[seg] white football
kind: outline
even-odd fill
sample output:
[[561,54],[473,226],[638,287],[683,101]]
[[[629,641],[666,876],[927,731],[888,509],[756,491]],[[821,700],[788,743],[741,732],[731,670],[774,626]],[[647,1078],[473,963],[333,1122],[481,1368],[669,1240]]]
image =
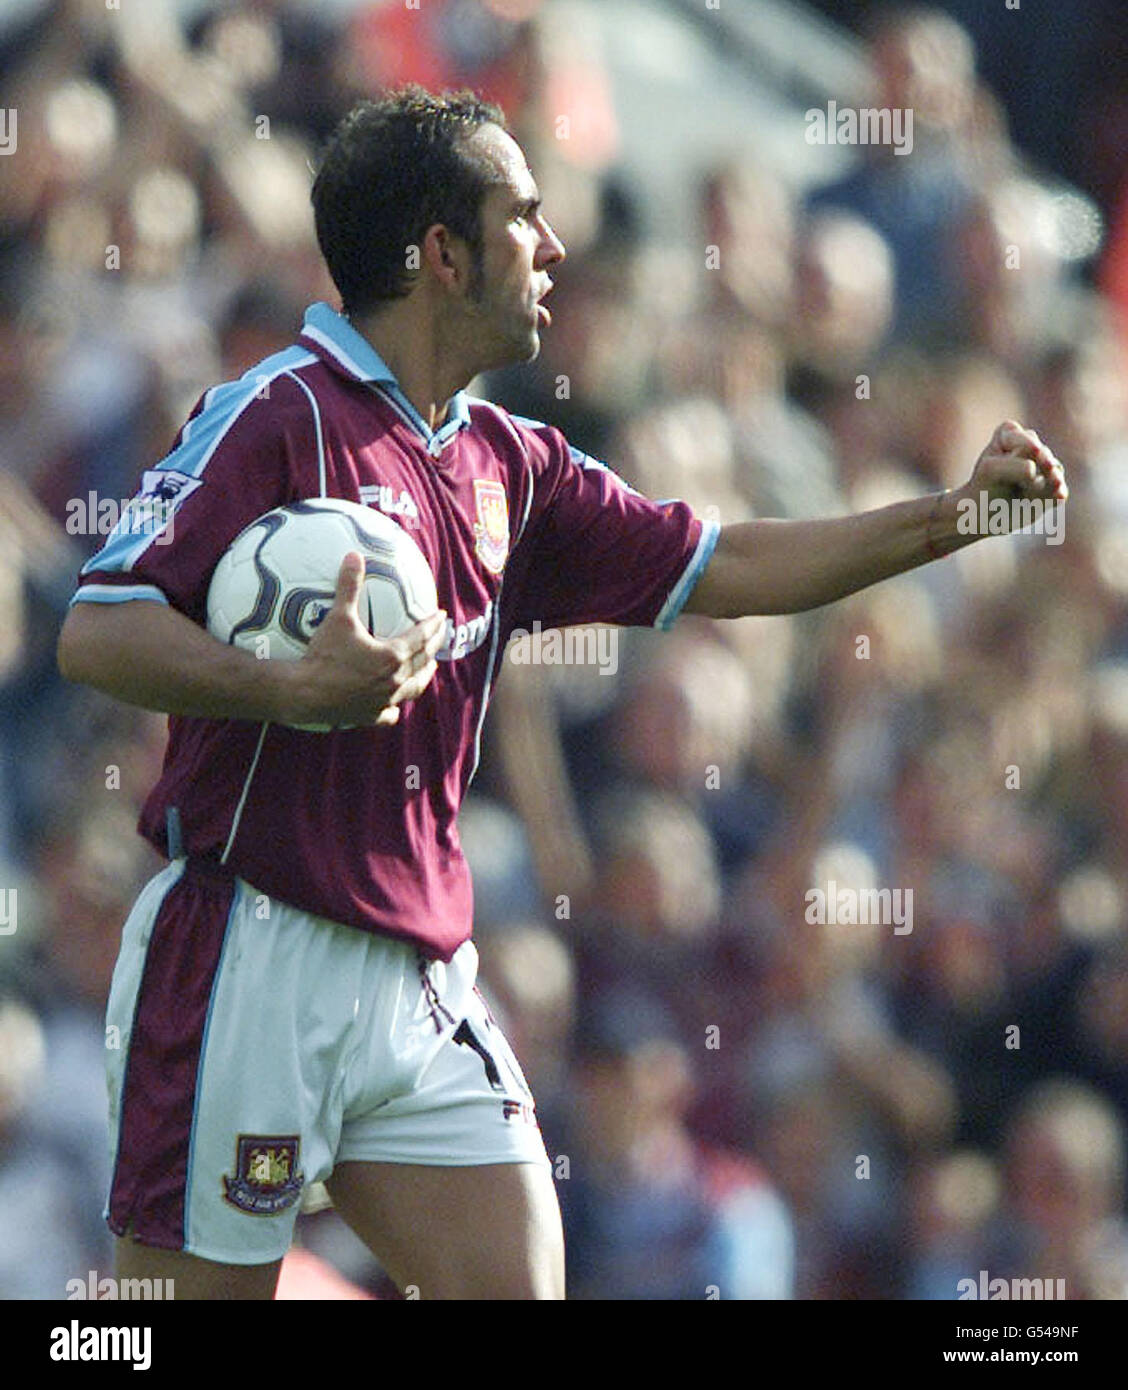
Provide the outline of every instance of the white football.
[[[298,659],[303,655],[316,628],[333,606],[340,566],[346,553],[357,550],[365,558],[366,576],[359,603],[360,619],[376,638],[396,637],[438,609],[435,581],[428,562],[411,536],[389,517],[369,507],[341,499],[315,498],[276,508],[255,520],[238,535],[216,565],[207,598],[207,627],[215,637],[268,659]],[[326,731],[329,725],[301,725],[305,730]]]

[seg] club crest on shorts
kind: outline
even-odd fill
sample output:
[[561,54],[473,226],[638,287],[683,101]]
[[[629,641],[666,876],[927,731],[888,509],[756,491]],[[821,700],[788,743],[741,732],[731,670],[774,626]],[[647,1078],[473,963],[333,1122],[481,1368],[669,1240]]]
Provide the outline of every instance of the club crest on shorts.
[[507,498],[503,484],[495,480],[475,479],[473,483],[477,517],[474,527],[476,539],[475,552],[487,570],[495,574],[500,574],[504,568],[509,546],[509,530]]
[[225,1201],[250,1214],[271,1216],[285,1210],[296,1203],[301,1194],[305,1178],[299,1168],[299,1136],[238,1135],[235,1176],[223,1175]]

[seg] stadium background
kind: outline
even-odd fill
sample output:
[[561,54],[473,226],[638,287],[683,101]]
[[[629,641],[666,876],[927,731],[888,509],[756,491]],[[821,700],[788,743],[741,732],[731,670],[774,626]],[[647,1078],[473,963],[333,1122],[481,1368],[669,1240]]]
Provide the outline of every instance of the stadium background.
[[[988,7],[955,0],[929,12],[723,0],[425,0],[421,3],[9,0],[0,6],[0,106],[18,114],[17,146],[0,161],[0,870],[8,911],[0,946],[0,1298],[63,1298],[67,1281],[108,1270],[102,1011],[123,916],[155,862],[132,828],[163,751],[163,721],[62,683],[52,653],[76,569],[100,538],[73,530],[90,497],[121,500],[166,448],[200,390],[291,340],[305,302],[331,295],[312,242],[307,161],[354,97],[403,80],[476,86],[505,105],[568,248],[539,362],[478,384],[505,405],[554,423],[654,496],[682,496],[721,519],[843,513],[962,481],[995,422],[1012,415],[1041,431],[1067,465],[1072,491],[1064,545],[1036,535],[994,540],[813,615],[620,634],[614,675],[592,666],[508,666],[487,731],[487,759],[464,816],[485,984],[536,1090],[566,1218],[573,1297],[953,1298],[962,1277],[1064,1278],[1069,1298],[1121,1298],[1128,1292],[1124,1183],[1128,1085],[1128,544],[1126,320],[1128,313],[1128,14],[1112,0]],[[287,1293],[390,1296],[386,1282],[330,1210],[303,1215]],[[808,144],[805,113],[829,102],[914,109],[913,153]],[[913,931],[807,923],[805,893],[828,883],[914,890]]]

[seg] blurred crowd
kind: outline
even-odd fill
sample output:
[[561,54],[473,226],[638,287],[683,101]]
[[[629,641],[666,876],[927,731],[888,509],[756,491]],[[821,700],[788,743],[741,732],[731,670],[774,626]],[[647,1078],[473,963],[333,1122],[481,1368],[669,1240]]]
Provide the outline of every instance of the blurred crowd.
[[[87,498],[123,499],[166,449],[200,391],[293,340],[305,303],[334,296],[311,237],[308,160],[354,99],[403,80],[475,87],[504,105],[568,249],[539,361],[476,384],[513,411],[551,422],[654,498],[682,497],[716,520],[845,514],[962,483],[998,421],[1012,416],[1037,429],[1065,462],[1072,492],[1062,545],[1037,534],[995,538],[815,614],[720,623],[682,617],[672,633],[619,632],[617,668],[506,665],[486,732],[486,758],[462,820],[475,881],[483,986],[533,1085],[565,1216],[572,1296],[592,1298],[941,1298],[978,1276],[1064,1279],[1068,1298],[1128,1297],[1128,839],[1128,225],[1128,179],[1094,203],[1021,158],[966,30],[938,9],[892,9],[866,37],[872,105],[915,111],[913,153],[870,145],[808,187],[760,158],[752,131],[742,160],[703,150],[684,182],[700,234],[671,246],[625,158],[611,78],[575,7],[552,0],[429,0],[423,7],[246,0],[111,7],[99,0],[23,0],[0,15],[0,79],[19,143],[0,165],[0,592],[9,621],[0,636],[0,1067],[0,1298],[61,1298],[67,1280],[109,1270],[103,1012],[121,925],[139,885],[159,866],[133,825],[163,756],[164,721],[61,682],[53,647],[78,566],[101,543]],[[315,1196],[301,1220],[292,1289],[393,1295],[372,1259]],[[827,886],[913,890],[913,928],[809,922],[809,891]]]

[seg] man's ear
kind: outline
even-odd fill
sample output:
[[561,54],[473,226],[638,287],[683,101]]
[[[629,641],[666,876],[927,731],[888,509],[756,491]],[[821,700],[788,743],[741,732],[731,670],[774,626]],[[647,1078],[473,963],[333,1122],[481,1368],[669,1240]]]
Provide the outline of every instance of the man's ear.
[[442,224],[433,224],[424,235],[421,248],[421,266],[426,266],[443,287],[453,290],[464,288],[469,282],[470,258],[469,249],[465,241]]

